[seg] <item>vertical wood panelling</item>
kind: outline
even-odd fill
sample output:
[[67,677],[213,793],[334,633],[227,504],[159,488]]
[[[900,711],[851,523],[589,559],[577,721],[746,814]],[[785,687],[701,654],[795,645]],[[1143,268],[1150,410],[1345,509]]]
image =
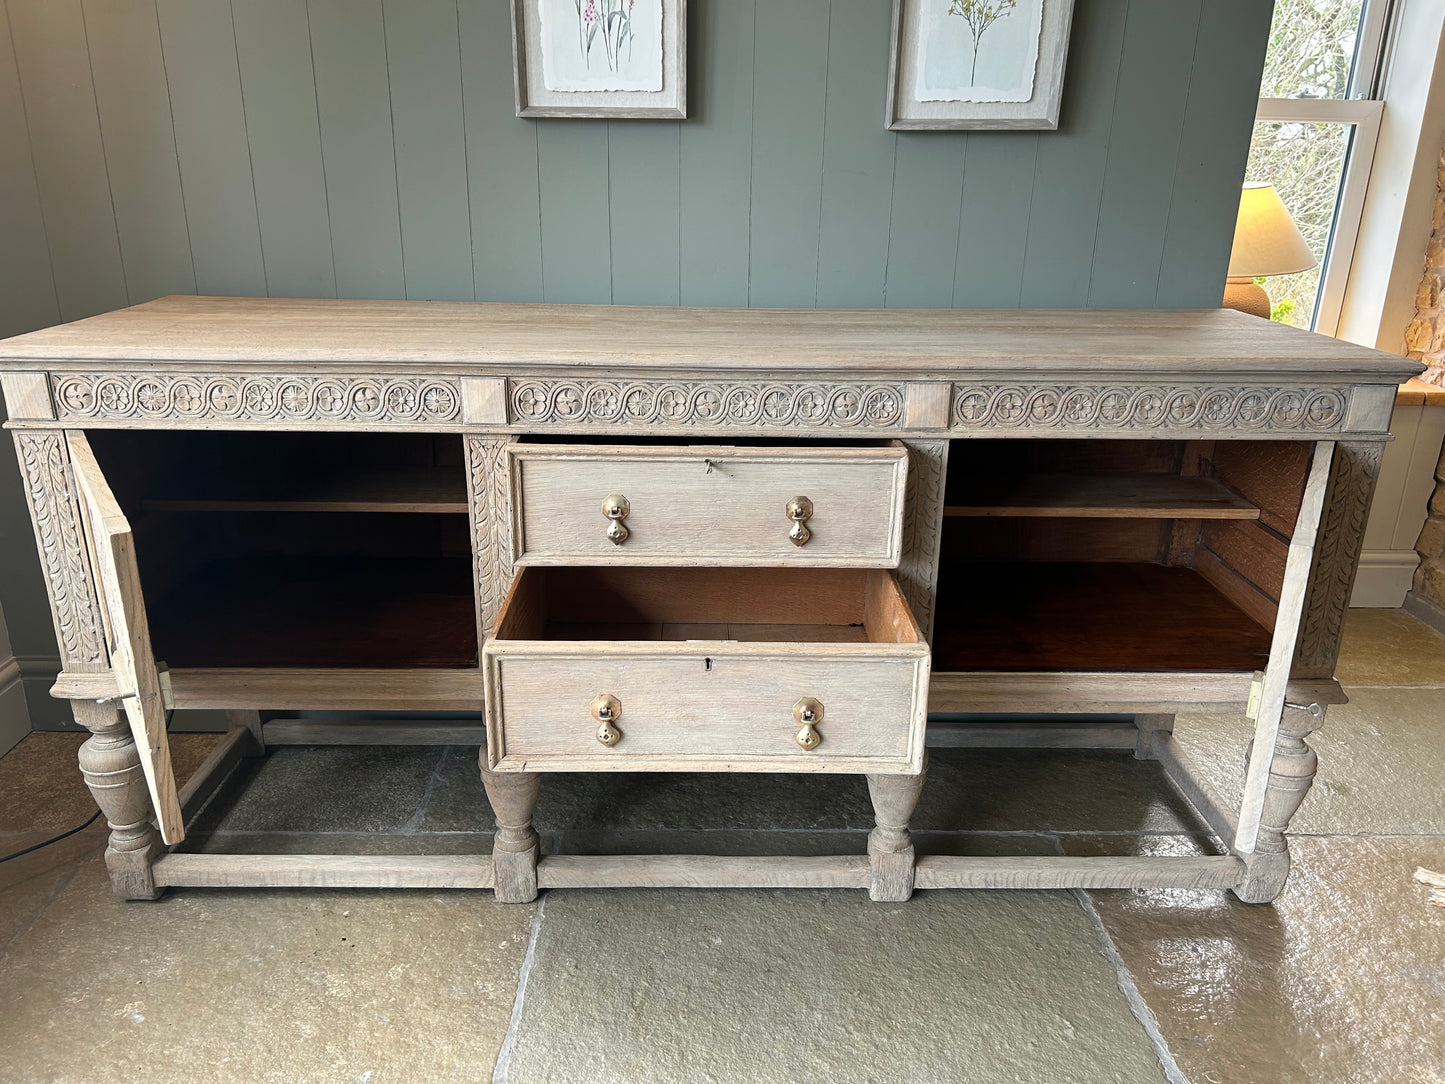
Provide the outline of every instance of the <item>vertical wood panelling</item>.
[[198,292],[202,294],[263,296],[267,293],[230,4],[225,0],[157,0],[183,195]]
[[619,304],[673,305],[680,304],[680,165],[679,124],[667,122],[644,125],[626,121],[608,123],[612,301]]
[[945,307],[952,304],[959,235],[959,219],[968,136],[955,133],[901,132],[898,137],[887,266],[886,300],[888,307]]
[[475,297],[461,80],[461,64],[457,0],[385,0],[384,6],[407,298],[413,299],[469,300]]
[[828,0],[790,0],[786,3],[759,3],[756,8],[754,46],[749,305],[787,308],[816,305],[825,103],[830,15]]
[[358,298],[405,298],[405,289],[385,38],[381,0],[307,0],[329,228],[337,295]]
[[1180,137],[1202,0],[1177,0],[1169,5],[1134,4],[1129,10],[1113,115],[1088,300],[1090,307],[1150,307],[1156,294],[1174,180],[1179,159]]
[[691,0],[689,44],[690,113],[680,132],[681,178],[680,236],[681,300],[684,305],[744,306],[748,304],[749,242],[755,0]]
[[1032,132],[994,134],[970,140],[963,186],[952,305],[963,308],[1017,307],[1020,302],[1024,258],[1040,135]]
[[[1070,64],[1066,78],[1059,131],[1039,140],[1021,295],[1022,307],[1081,307],[1086,304],[1094,250],[1126,16],[1129,6],[1127,0],[1096,0],[1076,6],[1070,56],[1087,60]],[[1166,7],[1155,0],[1143,0],[1154,7]]]
[[542,297],[541,230],[538,173],[537,122],[519,119],[514,113],[509,5],[487,0],[462,0],[460,9],[465,124],[476,298],[483,301],[536,301]]
[[831,5],[818,268],[817,304],[826,307],[879,307],[883,306],[895,148],[895,134],[883,127],[891,14],[887,5],[870,0],[833,0]]
[[6,255],[0,261],[0,336],[13,335],[58,322],[60,318],[30,144],[8,19],[0,6],[0,251]]
[[336,295],[335,280],[310,37],[305,4],[287,0],[232,0],[241,83],[268,291],[273,296],[323,297]]
[[79,0],[10,0],[8,8],[60,311],[62,319],[71,320],[128,304],[128,299],[106,169]]
[[196,284],[183,201],[159,29],[154,0],[85,0],[83,10],[108,177],[129,299],[136,304],[165,294],[195,292]]
[[1229,257],[1263,60],[1272,14],[1272,5],[1251,0],[1206,0],[1199,24],[1188,99],[1184,109],[1179,159],[1174,181],[1158,289],[1153,304],[1163,308],[1219,305]]
[[883,0],[691,0],[689,120],[673,123],[519,120],[513,113],[509,11],[491,0],[233,0],[172,0],[9,0],[17,70],[7,89],[0,69],[0,123],[14,133],[0,179],[8,198],[0,220],[18,255],[0,311],[5,329],[29,327],[171,292],[700,304],[954,306],[1208,305],[1217,302],[1270,12],[1255,0],[1078,0],[1059,132],[889,133],[882,125],[890,10]]
[[542,122],[537,131],[539,164],[544,299],[549,302],[608,303],[612,300],[607,125],[587,120]]

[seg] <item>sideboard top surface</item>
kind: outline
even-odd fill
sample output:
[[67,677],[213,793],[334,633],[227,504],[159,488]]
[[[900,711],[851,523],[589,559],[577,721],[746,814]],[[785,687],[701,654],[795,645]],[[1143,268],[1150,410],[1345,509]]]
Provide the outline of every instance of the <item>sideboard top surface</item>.
[[1353,376],[1369,382],[1401,382],[1421,370],[1418,362],[1258,319],[1232,310],[875,310],[745,309],[286,299],[173,296],[0,341],[0,369],[33,369],[55,363],[156,363],[163,367],[200,363],[423,366],[432,372],[551,367],[604,371],[620,369],[766,372],[800,367],[837,372],[908,374],[945,379],[962,372],[1236,373]]

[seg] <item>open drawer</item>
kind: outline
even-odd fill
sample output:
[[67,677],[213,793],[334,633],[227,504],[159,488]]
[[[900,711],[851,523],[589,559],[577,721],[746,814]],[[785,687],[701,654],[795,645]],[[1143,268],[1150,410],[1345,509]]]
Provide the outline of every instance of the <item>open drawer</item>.
[[507,450],[513,498],[513,555],[517,564],[765,565],[897,567],[900,557],[908,450],[896,443],[876,446],[695,446],[514,443]]
[[775,569],[562,567],[519,569],[492,637],[483,647],[489,766],[500,771],[711,770],[909,774],[921,771],[929,668],[929,650],[891,571],[854,569]]

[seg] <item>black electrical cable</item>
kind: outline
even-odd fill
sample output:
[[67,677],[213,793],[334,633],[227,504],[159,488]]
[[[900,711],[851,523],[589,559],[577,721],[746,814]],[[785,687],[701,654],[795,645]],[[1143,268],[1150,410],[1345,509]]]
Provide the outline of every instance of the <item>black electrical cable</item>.
[[97,810],[86,822],[65,832],[39,843],[0,858],[0,865],[58,842],[87,828],[101,816],[101,811]]
[[[80,832],[87,828],[100,817],[102,811],[97,810],[87,821],[78,826],[51,838],[0,858],[0,864],[13,860],[51,845]],[[173,709],[166,712],[165,725],[165,730],[169,733],[173,713]]]

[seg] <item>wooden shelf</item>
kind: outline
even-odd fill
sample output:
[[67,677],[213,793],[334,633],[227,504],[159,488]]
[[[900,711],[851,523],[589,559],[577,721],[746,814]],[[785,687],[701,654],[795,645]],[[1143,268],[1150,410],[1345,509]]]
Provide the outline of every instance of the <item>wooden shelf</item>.
[[1265,667],[1271,634],[1191,569],[1138,563],[969,562],[945,564],[941,577],[933,646],[933,672],[972,671],[1047,672],[1058,671],[1154,672],[1167,671],[1251,671]]
[[1157,473],[1078,475],[1048,473],[1025,476],[978,487],[965,502],[946,505],[944,515],[965,517],[1259,519],[1260,509],[1214,479]]
[[205,494],[168,495],[143,498],[141,508],[148,511],[272,511],[319,512],[466,513],[468,509],[465,477],[462,469],[427,466],[369,466],[357,468],[308,468],[289,480],[267,479],[264,491],[255,483],[227,485],[223,480]]
[[173,667],[403,668],[476,666],[477,659],[476,615],[469,558],[302,557],[267,555],[207,563],[148,607],[155,655]]

